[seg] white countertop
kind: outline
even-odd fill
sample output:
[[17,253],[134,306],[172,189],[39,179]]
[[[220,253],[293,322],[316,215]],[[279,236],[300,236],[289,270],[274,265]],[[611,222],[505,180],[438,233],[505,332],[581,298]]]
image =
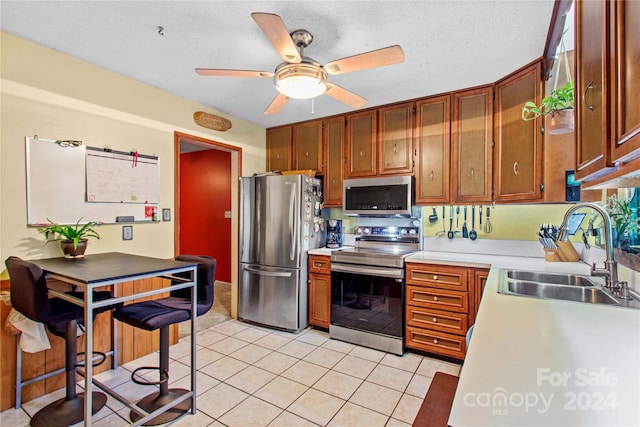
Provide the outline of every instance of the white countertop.
[[477,317],[472,338],[462,370],[449,421],[454,427],[508,425],[531,426],[607,426],[640,426],[640,310],[607,307],[598,305],[497,294],[499,270],[505,268],[589,274],[589,266],[581,262],[570,263],[548,262],[540,258],[430,251],[423,251],[408,258],[406,262],[421,262],[491,268]]

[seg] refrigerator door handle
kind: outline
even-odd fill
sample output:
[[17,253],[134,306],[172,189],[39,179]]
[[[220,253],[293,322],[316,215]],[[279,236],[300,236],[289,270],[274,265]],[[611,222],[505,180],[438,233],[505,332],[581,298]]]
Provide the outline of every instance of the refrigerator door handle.
[[291,188],[290,201],[290,214],[289,223],[291,239],[290,246],[290,259],[293,261],[296,253],[296,245],[298,228],[297,217],[297,212],[298,210],[296,204],[297,200],[296,195],[296,186],[292,184]]
[[266,276],[277,277],[291,277],[293,273],[289,272],[277,272],[261,270],[249,267],[244,267],[244,270],[260,275]]

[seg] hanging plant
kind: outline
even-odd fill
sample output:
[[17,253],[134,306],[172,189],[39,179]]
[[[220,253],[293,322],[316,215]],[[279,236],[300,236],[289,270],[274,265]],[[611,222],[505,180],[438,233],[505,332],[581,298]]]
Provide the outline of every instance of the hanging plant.
[[566,83],[561,88],[552,90],[550,95],[542,99],[541,104],[537,105],[533,102],[529,101],[525,103],[522,112],[522,118],[526,121],[533,120],[542,115],[552,115],[552,116],[561,111],[568,110],[573,110],[575,105],[574,84],[573,80],[571,80]]

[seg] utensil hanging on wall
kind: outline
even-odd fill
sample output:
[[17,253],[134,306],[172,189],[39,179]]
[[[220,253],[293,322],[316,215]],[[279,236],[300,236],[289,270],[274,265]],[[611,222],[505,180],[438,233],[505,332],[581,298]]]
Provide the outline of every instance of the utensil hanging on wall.
[[462,232],[462,236],[463,238],[467,238],[469,237],[467,225],[467,206],[464,206],[464,218]]
[[484,231],[486,234],[490,234],[492,231],[492,226],[490,218],[490,207],[487,207],[486,210],[486,216],[485,220]]
[[453,225],[453,206],[450,206],[450,211],[449,216],[450,226],[447,235],[449,239],[453,239],[454,238]]
[[477,238],[477,233],[475,229],[475,205],[472,205],[472,210],[471,217],[472,225],[471,230],[469,233],[469,238],[473,241],[475,241]]

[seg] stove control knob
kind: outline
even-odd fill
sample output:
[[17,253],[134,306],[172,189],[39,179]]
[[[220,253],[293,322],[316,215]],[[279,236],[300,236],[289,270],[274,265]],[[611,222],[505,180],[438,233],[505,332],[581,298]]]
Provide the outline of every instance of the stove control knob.
[[406,236],[408,233],[407,229],[403,228],[402,230],[401,228],[401,234],[402,236]]
[[414,235],[417,233],[415,229],[414,230],[413,228],[409,230],[409,234],[413,236]]
[[364,228],[364,234],[370,234],[370,231],[372,231],[368,228]]
[[362,230],[361,228],[357,228],[356,230],[356,234],[362,234]]

